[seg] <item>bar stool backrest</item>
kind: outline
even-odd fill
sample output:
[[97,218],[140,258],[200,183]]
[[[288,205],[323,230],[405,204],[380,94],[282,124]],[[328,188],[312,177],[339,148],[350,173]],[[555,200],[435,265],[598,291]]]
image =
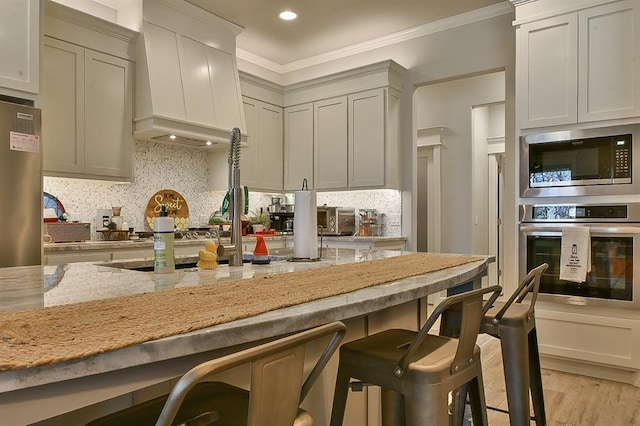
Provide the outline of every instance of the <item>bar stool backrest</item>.
[[[182,376],[171,391],[156,425],[171,425],[186,395],[197,383],[205,381],[216,374],[243,364],[251,364],[251,377],[248,426],[290,426],[294,423],[299,406],[341,342],[347,329],[342,322],[334,322],[255,347],[197,365]],[[333,335],[310,373],[303,383],[303,372],[306,343],[328,335]]]
[[[394,371],[396,376],[401,377],[407,367],[413,360],[413,356],[436,321],[445,310],[450,309],[460,310],[462,314],[461,325],[457,349],[451,368],[451,375],[469,366],[469,360],[473,358],[473,354],[481,322],[483,316],[500,294],[502,287],[495,285],[490,287],[473,290],[447,297],[435,309],[429,317],[404,355],[400,360]],[[483,303],[483,295],[492,293],[487,301]]]
[[521,303],[527,295],[531,292],[531,300],[528,315],[530,318],[535,308],[535,305],[539,291],[541,279],[542,276],[549,266],[546,262],[529,271],[518,287],[495,316],[495,320],[500,321],[513,303]]

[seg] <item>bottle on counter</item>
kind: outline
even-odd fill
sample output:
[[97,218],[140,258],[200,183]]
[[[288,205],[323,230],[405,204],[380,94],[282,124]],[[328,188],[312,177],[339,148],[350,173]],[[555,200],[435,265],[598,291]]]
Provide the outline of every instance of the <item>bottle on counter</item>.
[[169,217],[165,205],[161,207],[160,217],[154,219],[154,271],[157,273],[171,273],[175,271],[174,246],[174,220]]

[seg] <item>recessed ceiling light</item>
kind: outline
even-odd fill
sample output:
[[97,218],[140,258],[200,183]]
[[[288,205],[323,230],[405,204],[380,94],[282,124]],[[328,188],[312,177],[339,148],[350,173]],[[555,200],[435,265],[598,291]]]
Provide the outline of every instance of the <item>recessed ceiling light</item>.
[[289,10],[285,10],[279,14],[280,19],[285,20],[293,20],[297,18],[297,13],[294,12]]
[[212,142],[208,140],[207,142],[206,140],[206,145],[209,146],[213,145],[212,144]]
[[175,140],[176,138],[176,136],[172,134],[173,135],[171,135],[168,137],[172,140]]

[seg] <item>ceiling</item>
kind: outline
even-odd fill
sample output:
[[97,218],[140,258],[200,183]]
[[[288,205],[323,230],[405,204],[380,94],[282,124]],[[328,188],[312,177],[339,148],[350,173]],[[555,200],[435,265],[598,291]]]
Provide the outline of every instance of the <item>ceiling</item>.
[[[280,65],[284,65],[374,39],[380,38],[431,22],[499,3],[503,3],[507,0],[186,0],[189,2],[244,28],[236,40],[238,48]],[[294,21],[281,21],[278,17],[278,13],[287,8],[298,13],[298,19]]]

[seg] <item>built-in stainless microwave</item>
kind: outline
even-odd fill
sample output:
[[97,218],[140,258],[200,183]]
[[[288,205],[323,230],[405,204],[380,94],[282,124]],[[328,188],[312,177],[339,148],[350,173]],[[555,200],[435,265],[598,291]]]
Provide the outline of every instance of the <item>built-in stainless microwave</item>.
[[640,166],[640,150],[632,144],[640,142],[640,125],[634,125],[592,129],[561,131],[521,136],[520,165],[521,196],[526,197],[546,197],[584,195],[635,194],[640,193],[640,173],[634,173]]

